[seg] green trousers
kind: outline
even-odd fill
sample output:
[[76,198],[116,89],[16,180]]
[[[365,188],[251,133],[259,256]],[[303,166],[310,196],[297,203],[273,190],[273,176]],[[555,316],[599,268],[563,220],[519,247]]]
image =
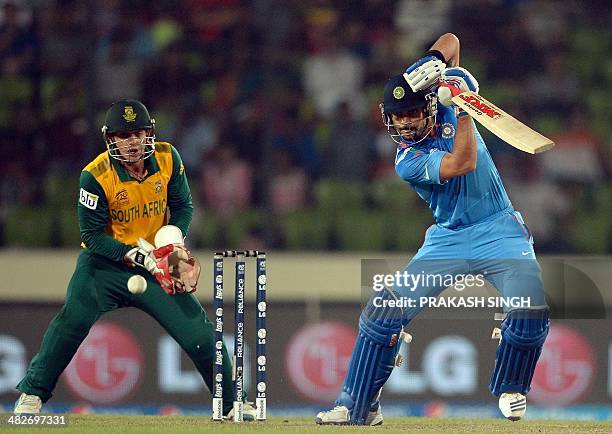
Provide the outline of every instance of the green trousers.
[[[173,296],[167,295],[150,273],[140,268],[130,268],[123,264],[105,258],[83,249],[78,258],[76,268],[68,286],[65,304],[51,322],[43,338],[40,350],[31,361],[25,376],[17,386],[21,392],[39,396],[44,403],[50,398],[60,376],[71,360],[92,326],[101,315],[118,308],[132,306],[140,309],[155,319],[189,356],[202,376],[209,389],[213,391],[214,328],[196,297],[192,294],[178,294]],[[232,372],[230,359],[224,345],[223,350],[223,366],[224,410],[225,415],[232,407]],[[147,279],[147,291],[138,295],[131,294],[127,289],[127,279],[137,272]]]

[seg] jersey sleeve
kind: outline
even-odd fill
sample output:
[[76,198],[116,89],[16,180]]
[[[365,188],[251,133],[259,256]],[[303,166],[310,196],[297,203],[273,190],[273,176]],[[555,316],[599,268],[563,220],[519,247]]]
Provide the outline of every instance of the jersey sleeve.
[[184,236],[187,235],[191,222],[193,214],[193,207],[192,198],[184,166],[177,150],[173,147],[171,147],[173,164],[172,174],[168,186],[168,205],[170,209],[170,215],[169,224],[174,225],[180,228]]
[[399,148],[396,155],[395,166],[396,173],[405,181],[415,184],[444,184],[445,182],[440,179],[440,168],[442,160],[446,152],[444,151],[434,151],[430,153],[426,153],[410,148]]
[[77,206],[81,240],[88,250],[116,261],[123,261],[125,254],[129,251],[131,247],[116,240],[106,232],[109,216],[108,203],[105,192],[100,184],[89,171],[81,171],[80,182],[79,201]]

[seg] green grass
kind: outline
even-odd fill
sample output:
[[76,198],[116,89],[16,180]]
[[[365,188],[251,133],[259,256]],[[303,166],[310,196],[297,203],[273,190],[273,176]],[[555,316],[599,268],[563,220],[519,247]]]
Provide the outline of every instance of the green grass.
[[340,426],[316,426],[312,419],[302,418],[273,418],[265,422],[255,422],[238,425],[231,422],[218,422],[214,423],[207,418],[186,416],[113,416],[91,415],[69,415],[69,427],[49,431],[49,428],[17,428],[1,426],[0,432],[23,433],[35,432],[80,433],[113,433],[120,434],[164,432],[173,433],[199,433],[212,432],[216,434],[223,433],[249,432],[258,433],[298,433],[303,434],[307,432],[327,433],[336,432],[357,433],[366,432],[403,433],[444,433],[448,434],[469,433],[520,433],[555,434],[578,433],[582,434],[595,433],[612,433],[612,422],[570,421],[553,421],[549,420],[512,422],[499,419],[441,419],[419,418],[393,418],[385,419],[385,425],[377,427]]

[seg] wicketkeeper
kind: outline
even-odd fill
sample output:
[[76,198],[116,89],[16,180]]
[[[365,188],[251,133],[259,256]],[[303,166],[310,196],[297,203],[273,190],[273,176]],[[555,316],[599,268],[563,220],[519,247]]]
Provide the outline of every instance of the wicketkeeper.
[[[155,141],[154,120],[141,102],[134,100],[122,100],[113,104],[107,112],[102,132],[107,149],[84,168],[80,176],[80,193],[77,207],[82,245],[74,273],[69,283],[64,305],[48,326],[39,351],[32,360],[25,376],[16,387],[22,393],[15,405],[14,413],[39,413],[43,403],[50,399],[59,378],[93,325],[103,314],[122,307],[136,307],[150,315],[173,337],[194,363],[211,391],[213,382],[212,373],[214,350],[213,326],[194,294],[201,266],[183,245],[193,214],[192,198],[180,154],[170,143]],[[139,295],[128,292],[127,280],[135,274],[141,274],[147,281],[147,290]],[[224,389],[232,390],[230,360],[224,347]],[[224,394],[224,415],[232,409],[232,394]],[[245,405],[245,415],[254,419],[254,409]]]

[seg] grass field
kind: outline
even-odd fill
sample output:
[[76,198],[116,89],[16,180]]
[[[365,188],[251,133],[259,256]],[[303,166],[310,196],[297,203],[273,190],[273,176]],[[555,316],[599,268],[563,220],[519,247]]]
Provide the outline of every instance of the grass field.
[[19,428],[0,426],[0,432],[23,433],[33,432],[82,433],[109,433],[123,434],[160,432],[181,433],[201,433],[205,432],[224,433],[284,433],[282,434],[313,432],[328,433],[335,432],[358,433],[365,432],[404,433],[444,433],[448,434],[471,433],[513,433],[562,434],[573,433],[580,434],[612,432],[612,422],[570,421],[524,421],[514,422],[498,419],[483,420],[465,419],[392,418],[386,419],[384,425],[376,427],[338,426],[316,426],[312,419],[298,418],[283,419],[274,418],[262,423],[246,423],[239,425],[230,422],[214,423],[208,419],[200,417],[178,416],[113,416],[91,415],[70,415],[69,426],[52,431],[47,428]]

